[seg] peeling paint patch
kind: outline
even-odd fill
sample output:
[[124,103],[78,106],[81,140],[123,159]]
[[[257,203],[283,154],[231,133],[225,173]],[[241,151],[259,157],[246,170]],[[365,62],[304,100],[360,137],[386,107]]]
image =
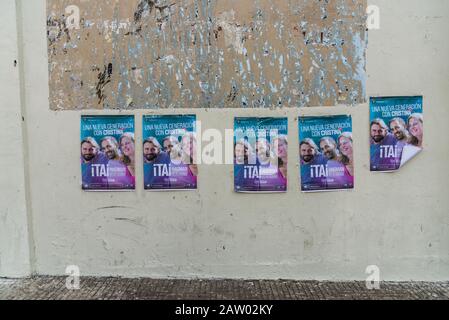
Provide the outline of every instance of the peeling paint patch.
[[267,0],[242,0],[238,1],[198,0],[47,0],[47,29],[50,83],[50,106],[51,110],[85,109],[181,108],[185,107],[218,108],[256,108],[351,105],[365,102],[365,55],[367,42],[366,19],[367,0],[336,0],[330,1],[308,0],[283,1]]

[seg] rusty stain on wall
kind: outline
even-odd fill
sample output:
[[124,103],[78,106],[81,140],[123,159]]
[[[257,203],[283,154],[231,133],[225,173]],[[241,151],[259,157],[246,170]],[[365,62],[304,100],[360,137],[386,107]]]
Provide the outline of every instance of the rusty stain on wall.
[[342,104],[352,105],[365,102],[365,54],[367,41],[366,20],[366,0],[158,0],[47,0],[50,106],[52,110],[160,108],[257,108],[319,106]]

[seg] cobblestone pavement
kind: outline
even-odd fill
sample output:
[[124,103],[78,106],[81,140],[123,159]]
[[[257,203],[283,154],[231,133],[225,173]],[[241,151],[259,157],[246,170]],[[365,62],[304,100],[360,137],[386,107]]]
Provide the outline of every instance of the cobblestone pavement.
[[331,282],[279,280],[275,281],[263,280],[161,280],[149,279],[97,278],[81,278],[80,290],[67,290],[65,285],[66,277],[34,277],[29,279],[14,280],[10,279],[0,279],[0,300],[10,299],[17,300],[46,300],[50,299],[65,300],[119,299],[134,300],[178,300],[182,299],[191,300],[277,300],[355,299],[364,300],[374,299],[403,300],[428,299],[443,300],[449,300],[449,282],[437,283],[413,282],[391,282],[381,283],[381,290],[367,290],[364,282]]

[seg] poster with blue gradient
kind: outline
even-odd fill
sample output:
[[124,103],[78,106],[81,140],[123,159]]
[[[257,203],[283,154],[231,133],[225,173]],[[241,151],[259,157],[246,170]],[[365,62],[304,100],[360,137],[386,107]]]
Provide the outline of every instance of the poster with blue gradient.
[[353,151],[352,120],[351,116],[345,115],[336,115],[338,116],[299,117],[300,164],[301,186],[302,192],[312,192],[342,190],[349,190],[354,188],[354,162]]
[[196,158],[197,147],[196,142],[196,115],[153,115],[143,117],[143,141],[144,179],[144,185],[146,190],[192,190],[197,189],[197,184],[198,168]]
[[376,172],[391,172],[396,171],[422,151],[423,145],[423,96],[414,96],[412,97],[378,97],[370,98],[370,170]]
[[81,116],[81,156],[82,186],[83,190],[90,191],[135,190],[135,157],[134,116]]
[[236,192],[287,192],[288,143],[287,137],[288,133],[288,122],[287,118],[252,118],[235,118],[234,131],[234,187]]

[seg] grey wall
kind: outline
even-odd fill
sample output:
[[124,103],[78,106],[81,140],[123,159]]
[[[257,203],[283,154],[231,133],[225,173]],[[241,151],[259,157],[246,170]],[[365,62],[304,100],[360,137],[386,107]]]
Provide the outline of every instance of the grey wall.
[[[80,170],[78,161],[79,127],[80,111],[56,112],[49,109],[48,69],[45,0],[23,1],[22,9],[24,86],[24,109],[26,116],[26,132],[29,197],[35,259],[31,259],[37,274],[63,274],[67,265],[78,264],[83,275],[105,275],[169,277],[291,278],[300,279],[365,279],[365,267],[374,264],[380,266],[382,278],[386,280],[447,280],[449,273],[449,196],[449,172],[446,168],[449,151],[446,135],[449,93],[449,43],[446,38],[449,27],[449,2],[442,0],[373,0],[381,9],[381,30],[370,30],[367,57],[367,95],[424,95],[425,121],[425,151],[396,174],[373,174],[369,172],[368,119],[368,104],[350,107],[267,110],[222,109],[214,110],[182,110],[187,113],[196,112],[204,128],[232,128],[233,116],[288,116],[290,128],[289,193],[277,195],[242,195],[233,193],[232,166],[200,166],[199,190],[195,192],[159,193],[143,192],[140,164],[137,174],[138,190],[133,193],[83,193],[80,188]],[[353,116],[356,159],[356,191],[316,194],[301,194],[297,174],[297,115],[348,113]],[[26,225],[23,192],[19,192],[19,199],[15,202],[1,201],[0,221],[14,217],[14,228],[5,228],[6,239],[18,239],[7,245],[2,239],[0,250],[2,260],[16,250],[13,246],[27,238],[20,231]],[[5,104],[2,99],[2,110],[7,110],[8,116],[14,128],[6,133],[15,139],[20,132],[17,116],[19,104]],[[16,160],[20,153],[11,158],[2,154],[1,165],[8,177],[21,177],[22,172]],[[12,80],[2,78],[2,94],[8,94],[6,102],[17,99]],[[2,177],[1,192],[13,200],[10,183]],[[136,115],[138,133],[142,111],[131,111]],[[2,69],[15,74],[13,69],[2,60]],[[9,145],[1,138],[2,152]],[[11,261],[8,265],[14,267],[21,262]],[[17,187],[22,190],[23,175]],[[7,24],[8,34],[15,31]],[[1,9],[7,7],[7,2],[2,2]],[[110,110],[100,114],[116,114]]]

